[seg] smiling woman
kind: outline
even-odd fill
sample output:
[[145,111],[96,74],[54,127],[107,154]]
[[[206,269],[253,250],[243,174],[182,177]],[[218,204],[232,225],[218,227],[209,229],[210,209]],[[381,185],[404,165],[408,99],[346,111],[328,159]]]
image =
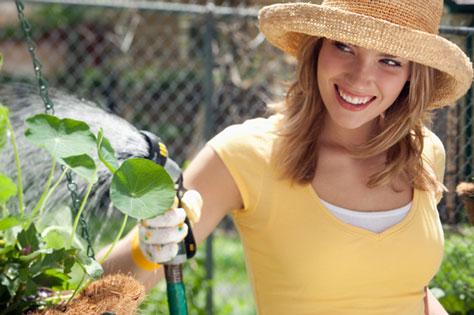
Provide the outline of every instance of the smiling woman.
[[[270,107],[274,113],[268,118],[256,118],[228,128],[211,139],[191,163],[184,175],[184,186],[200,191],[203,201],[202,220],[193,227],[197,241],[202,241],[227,213],[233,216],[241,237],[255,297],[258,314],[379,315],[399,315],[446,314],[426,287],[438,270],[443,257],[444,236],[436,205],[442,196],[445,156],[442,141],[428,129],[432,110],[453,103],[464,94],[471,85],[473,73],[469,59],[457,46],[437,35],[443,7],[442,0],[376,0],[372,1],[326,0],[323,4],[291,3],[272,5],[262,9],[259,15],[260,29],[270,43],[296,58],[298,62],[296,77],[283,101]],[[129,255],[127,242],[110,262],[124,267]],[[137,275],[149,283],[159,279],[141,271]]]

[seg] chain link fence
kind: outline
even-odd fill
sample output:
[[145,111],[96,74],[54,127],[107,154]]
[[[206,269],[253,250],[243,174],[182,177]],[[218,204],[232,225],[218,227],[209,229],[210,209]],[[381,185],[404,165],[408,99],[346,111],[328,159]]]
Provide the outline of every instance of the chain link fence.
[[[229,0],[207,4],[203,1],[163,2],[139,1],[26,1],[27,15],[31,21],[40,59],[44,66],[44,73],[51,86],[98,103],[102,107],[126,119],[137,127],[158,134],[169,148],[170,156],[183,166],[212,135],[229,125],[266,114],[266,104],[282,99],[288,83],[292,80],[295,62],[268,44],[258,30],[256,17],[259,5],[271,3]],[[439,208],[446,232],[461,235],[461,247],[467,249],[456,254],[461,257],[446,256],[458,268],[469,270],[468,281],[453,291],[455,295],[466,294],[461,300],[469,300],[474,311],[474,276],[466,255],[472,255],[474,234],[467,224],[468,220],[462,203],[455,194],[456,184],[472,177],[472,102],[470,94],[456,106],[436,112],[434,129],[447,148],[447,169],[445,183],[449,190]],[[0,3],[0,11],[7,12],[0,28],[0,52],[4,54],[5,64],[0,77],[2,82],[17,81],[33,82],[34,77],[28,52],[17,21],[14,2]],[[473,32],[468,29],[444,27],[441,32],[471,54]],[[215,308],[217,314],[244,314],[220,301]],[[202,313],[212,313],[212,295],[207,294],[207,307],[202,306]],[[445,286],[450,278],[433,283],[449,293]],[[230,220],[223,223],[225,230],[231,230]],[[233,292],[231,288],[223,293],[224,299]],[[208,273],[213,268],[208,259]],[[208,243],[208,256],[211,248]]]

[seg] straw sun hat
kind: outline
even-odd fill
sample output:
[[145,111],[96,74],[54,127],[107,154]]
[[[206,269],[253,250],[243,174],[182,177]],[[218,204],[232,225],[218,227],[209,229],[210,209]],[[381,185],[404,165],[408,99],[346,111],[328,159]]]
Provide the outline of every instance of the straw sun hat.
[[464,95],[471,85],[473,74],[472,65],[469,59],[461,49],[453,43],[438,35],[438,30],[443,9],[443,0],[326,0],[320,5],[305,3],[295,3],[275,4],[262,8],[259,13],[259,19],[260,29],[270,43],[288,54],[295,56],[301,44],[308,36],[323,37],[378,51],[383,53],[401,57],[436,69],[435,90],[431,104],[431,108],[436,108],[451,104]]

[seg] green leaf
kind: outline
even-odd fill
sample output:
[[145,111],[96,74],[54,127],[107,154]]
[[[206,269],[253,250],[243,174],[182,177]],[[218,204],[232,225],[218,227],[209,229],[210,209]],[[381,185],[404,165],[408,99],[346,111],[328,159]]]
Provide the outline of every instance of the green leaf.
[[86,272],[90,277],[94,279],[98,279],[103,273],[103,269],[101,265],[95,260],[91,258],[86,256],[81,255],[80,254],[79,259]]
[[42,235],[43,235],[43,240],[45,241],[46,245],[48,248],[57,249],[65,248],[66,246],[66,239],[67,241],[69,234],[70,236],[70,232],[67,228],[57,227],[46,228],[45,230]]
[[41,274],[34,278],[34,282],[38,283],[39,284],[43,287],[54,288],[61,288],[59,289],[66,287],[65,283],[69,280],[69,277],[63,271],[56,269],[45,269]]
[[115,155],[115,152],[109,141],[105,136],[104,138],[102,127],[99,131],[97,139],[97,149],[99,158],[109,170],[113,173],[119,168],[119,165]]
[[63,164],[65,164],[74,172],[80,176],[84,178],[89,182],[93,184],[93,183],[97,182],[96,166],[94,161],[89,155],[85,154],[80,154],[82,155],[70,156],[62,158]]
[[0,150],[4,147],[7,141],[8,137],[8,112],[9,114],[8,108],[7,108],[1,104],[0,105]]
[[6,203],[9,199],[17,194],[17,187],[15,183],[8,177],[0,173],[0,205]]
[[15,250],[15,246],[13,245],[8,245],[2,248],[0,248],[0,256],[2,256],[6,257],[7,254]]
[[60,249],[54,250],[51,254],[47,254],[44,259],[41,266],[45,269],[60,268],[64,268],[64,273],[69,273],[74,262],[75,257],[78,251],[78,250],[73,248],[69,249],[62,248]]
[[6,230],[11,228],[12,227],[20,225],[22,222],[19,217],[13,216],[9,216],[2,219],[0,219],[0,231]]
[[8,264],[8,265],[4,267],[3,271],[0,275],[0,284],[1,284],[7,288],[10,295],[12,297],[16,296],[16,295],[21,284],[18,276],[19,274],[19,265],[17,264]]
[[[51,226],[47,228],[42,232],[43,241],[44,240],[48,248],[57,249],[61,249],[67,247],[67,242],[70,236],[71,232],[71,226]],[[73,247],[81,251],[86,249],[85,248],[79,239],[76,235],[74,239]]]
[[45,148],[50,154],[60,162],[62,158],[67,157],[88,154],[92,155],[96,148],[96,140],[94,135],[90,130],[89,126],[84,122],[66,118],[60,119],[54,116],[43,114],[38,114],[27,119],[26,124],[28,128],[25,132],[26,138],[37,146]]
[[3,56],[2,52],[1,54],[0,52],[0,70],[2,68],[4,59]]
[[37,294],[38,286],[33,280],[34,279],[29,278],[29,279],[24,280],[24,290],[21,295],[22,296],[32,296],[36,294]]
[[40,221],[36,223],[37,229],[43,233],[44,233],[44,230],[50,227],[59,226],[70,231],[72,227],[72,218],[71,211],[70,207],[66,206],[62,206],[58,205],[54,209],[53,211],[49,211],[44,213],[44,214],[40,219]]
[[111,199],[115,207],[124,213],[134,218],[139,219],[150,218],[162,214],[171,207],[175,196],[174,184],[171,178],[163,167],[149,160],[141,158],[134,158],[124,161],[113,177],[110,192]]
[[80,262],[76,262],[72,267],[70,273],[69,271],[68,276],[70,279],[68,282],[68,288],[65,289],[74,289],[78,287],[82,282],[85,275],[85,271],[84,271]]
[[19,243],[23,249],[27,248],[31,251],[35,251],[39,249],[40,239],[40,237],[34,225],[35,224],[31,224],[27,230],[23,230],[19,233],[17,237]]

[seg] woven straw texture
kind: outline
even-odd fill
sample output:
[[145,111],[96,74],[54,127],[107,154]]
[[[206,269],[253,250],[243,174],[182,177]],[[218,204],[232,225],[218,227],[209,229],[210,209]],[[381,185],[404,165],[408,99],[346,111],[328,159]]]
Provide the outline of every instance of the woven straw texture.
[[299,3],[277,4],[262,8],[259,14],[260,28],[270,43],[291,55],[296,56],[300,46],[307,36],[324,37],[401,57],[437,69],[435,93],[430,106],[436,108],[452,104],[462,96],[471,87],[473,74],[471,61],[457,45],[437,35],[442,12],[442,0],[401,0],[397,1],[381,0],[327,0],[321,5],[306,3]]

